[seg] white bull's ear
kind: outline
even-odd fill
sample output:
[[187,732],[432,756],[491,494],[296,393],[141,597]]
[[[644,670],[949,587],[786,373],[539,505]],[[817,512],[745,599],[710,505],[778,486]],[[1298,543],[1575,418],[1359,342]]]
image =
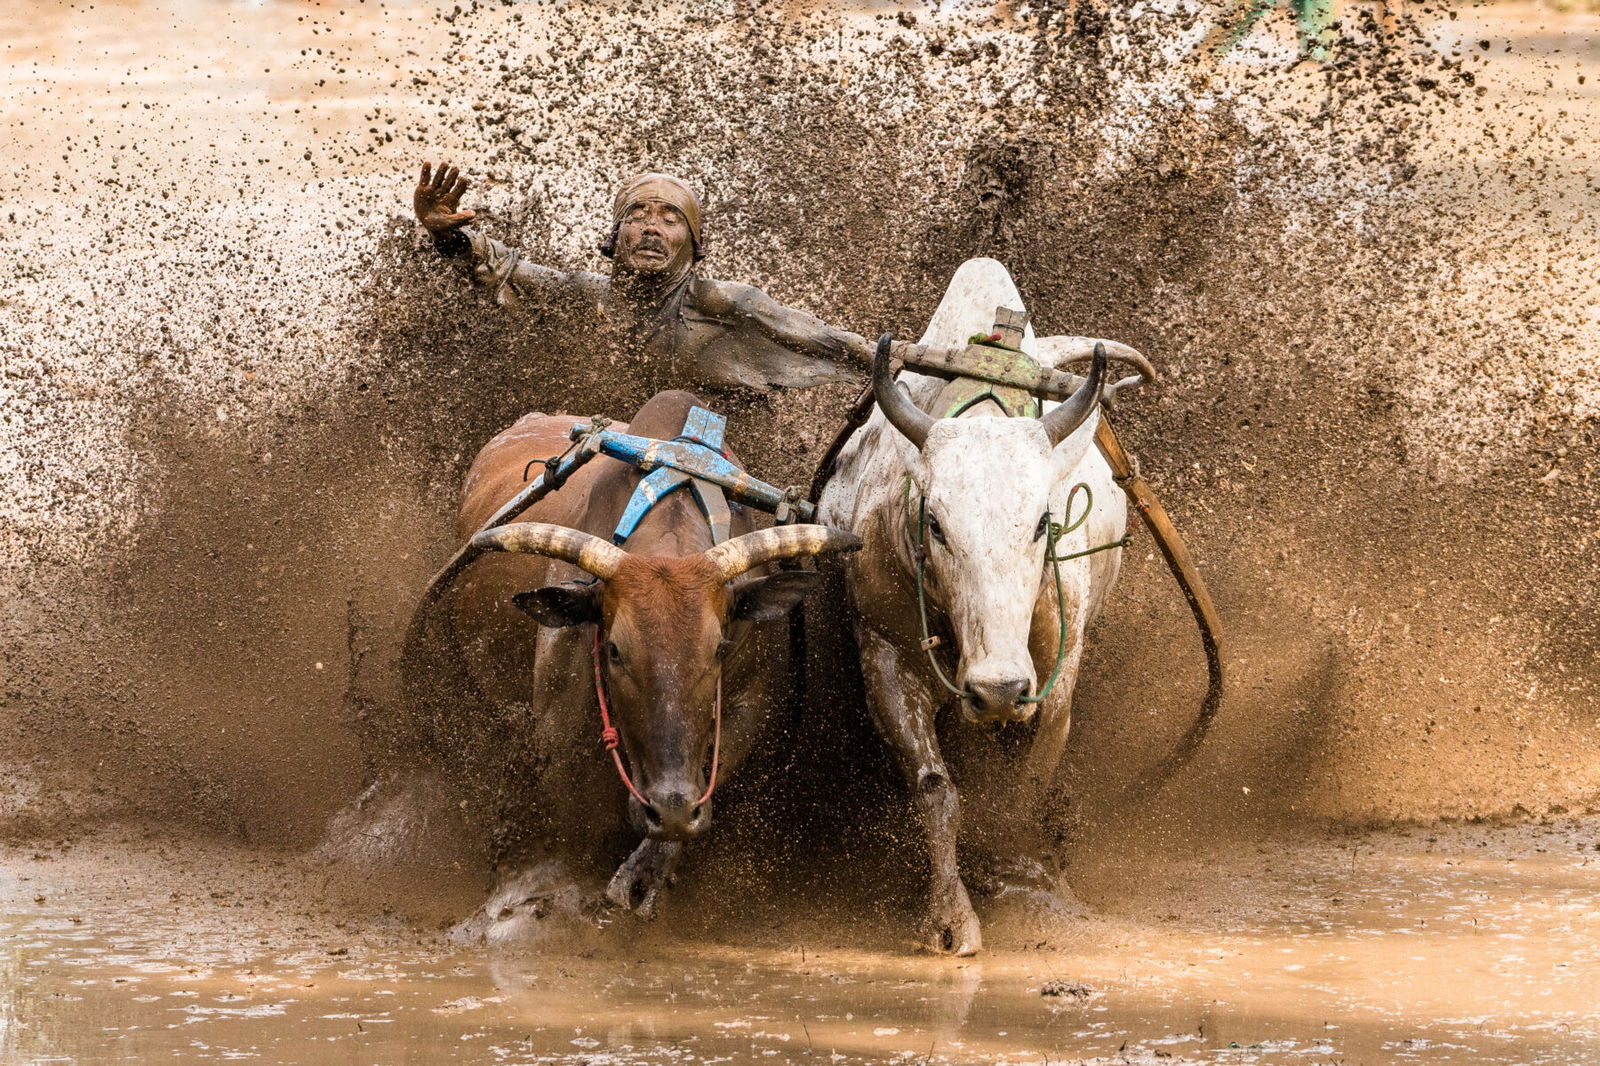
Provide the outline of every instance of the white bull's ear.
[[586,623],[598,623],[601,619],[600,600],[602,584],[597,582],[567,582],[517,594],[511,598],[515,606],[532,617],[541,625],[557,628]]
[[794,570],[778,572],[766,577],[746,582],[738,586],[731,615],[732,619],[758,622],[775,620],[788,614],[819,582],[821,575],[815,571]]

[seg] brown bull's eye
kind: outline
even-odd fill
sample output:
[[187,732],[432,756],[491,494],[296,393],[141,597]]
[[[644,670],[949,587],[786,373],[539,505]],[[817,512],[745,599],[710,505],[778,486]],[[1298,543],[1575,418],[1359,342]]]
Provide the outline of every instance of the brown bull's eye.
[[610,640],[605,643],[605,651],[606,661],[613,666],[620,666],[622,659],[620,651],[616,644]]

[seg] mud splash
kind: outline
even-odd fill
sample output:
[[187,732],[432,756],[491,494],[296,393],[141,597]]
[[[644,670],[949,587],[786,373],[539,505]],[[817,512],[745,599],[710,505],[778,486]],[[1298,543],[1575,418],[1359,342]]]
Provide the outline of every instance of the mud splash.
[[[31,815],[61,824],[123,804],[235,833],[306,839],[379,758],[411,753],[383,721],[398,619],[444,545],[455,480],[476,442],[530,407],[628,408],[639,383],[594,380],[579,339],[504,319],[416,247],[403,215],[408,176],[422,155],[452,154],[482,173],[489,227],[555,263],[596,266],[592,227],[615,176],[647,164],[683,170],[708,192],[714,267],[863,332],[920,325],[954,263],[978,253],[1007,261],[1043,328],[1119,336],[1155,356],[1168,382],[1118,415],[1201,556],[1234,636],[1236,688],[1210,757],[1186,784],[1226,821],[1300,814],[1379,820],[1580,804],[1594,794],[1593,372],[1593,137],[1592,28],[1541,37],[1489,16],[1419,8],[1394,36],[1361,27],[1331,65],[1295,64],[1269,26],[1215,70],[1185,58],[1206,13],[965,6],[927,13],[685,5],[655,22],[623,7],[235,5],[125,1],[92,10],[39,1],[7,12],[6,123],[23,145],[3,216],[5,446],[6,718],[47,798]],[[1074,772],[1087,802],[1176,730],[1202,681],[1181,610],[1153,560],[1135,558],[1080,695]],[[800,480],[849,390],[790,397],[728,397],[739,445],[769,480]],[[187,44],[196,38],[222,42],[203,65]]]
[[[617,6],[25,0],[0,10],[0,122],[17,148],[0,184],[0,714],[15,769],[0,784],[5,868],[0,1057],[138,1062],[166,1056],[612,1062],[771,1058],[833,1061],[1576,1062],[1596,1057],[1593,820],[1286,839],[1265,829],[1305,815],[1352,822],[1580,810],[1600,789],[1595,751],[1596,312],[1594,194],[1600,23],[1517,7],[1418,9],[1392,36],[1359,22],[1330,65],[1300,64],[1270,21],[1219,67],[1184,58],[1211,14],[1195,7],[945,5],[937,15],[877,6],[682,5],[669,23]],[[981,253],[1009,263],[1042,329],[1118,336],[1154,356],[1168,380],[1116,414],[1200,555],[1232,631],[1235,685],[1211,752],[1173,794],[1181,815],[1136,820],[1095,800],[1157,754],[1203,683],[1184,615],[1155,560],[1134,552],[1078,697],[1073,771],[1084,827],[1065,857],[1085,915],[1045,927],[1002,909],[984,915],[994,951],[972,964],[908,956],[919,862],[864,722],[810,723],[820,775],[738,797],[673,899],[670,965],[654,939],[602,929],[590,954],[484,961],[419,933],[466,915],[488,888],[473,848],[409,854],[426,872],[361,875],[189,835],[194,826],[257,841],[307,841],[377,766],[419,757],[388,702],[398,628],[444,543],[459,474],[477,443],[530,407],[626,412],[645,385],[597,377],[577,338],[497,314],[417,245],[404,205],[416,163],[447,153],[481,176],[487,227],[552,263],[596,267],[594,226],[615,179],[644,165],[680,169],[708,191],[714,268],[862,332],[919,327],[955,263]],[[805,477],[850,390],[787,397],[719,396],[754,467],[779,483]],[[85,836],[84,824],[129,813],[159,818],[152,828]]]

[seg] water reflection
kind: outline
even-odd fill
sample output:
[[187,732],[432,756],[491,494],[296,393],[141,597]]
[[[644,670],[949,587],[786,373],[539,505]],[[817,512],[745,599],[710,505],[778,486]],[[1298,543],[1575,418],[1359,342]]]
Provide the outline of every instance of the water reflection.
[[[1179,906],[1168,883],[1153,879],[1069,932],[1065,950],[991,953],[973,961],[829,947],[685,943],[626,927],[597,950],[575,955],[460,952],[406,925],[303,899],[316,879],[297,867],[272,873],[289,897],[257,896],[239,855],[220,849],[201,866],[244,878],[206,892],[173,889],[194,879],[109,853],[65,868],[15,855],[6,864],[22,875],[1,895],[0,1056],[9,1061],[136,1062],[251,1058],[279,1062],[609,1062],[798,1061],[1057,1062],[1137,1051],[1165,1062],[1291,1063],[1312,1061],[1538,1063],[1587,1061],[1600,1051],[1600,1020],[1591,993],[1600,983],[1600,894],[1590,885],[1586,854],[1598,827],[1579,823],[1559,834],[1503,830],[1482,853],[1462,830],[1445,846],[1406,836],[1372,838],[1351,865],[1347,851],[1326,843],[1278,848],[1268,864],[1251,847],[1173,863],[1161,873],[1177,885],[1210,879],[1224,890],[1197,906]],[[1237,909],[1217,914],[1219,897]]]

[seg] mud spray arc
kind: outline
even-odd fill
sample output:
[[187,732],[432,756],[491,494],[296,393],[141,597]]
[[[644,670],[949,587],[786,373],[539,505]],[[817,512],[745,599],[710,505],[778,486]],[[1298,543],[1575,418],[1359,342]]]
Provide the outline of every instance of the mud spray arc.
[[[1387,36],[1356,14],[1327,64],[1300,64],[1268,26],[1222,65],[1189,58],[1209,11],[975,6],[928,12],[688,5],[663,14],[536,7],[239,9],[206,29],[225,51],[266,39],[277,52],[213,91],[171,43],[207,15],[155,6],[149,65],[85,58],[126,24],[41,4],[3,20],[23,58],[9,78],[4,117],[24,160],[0,217],[5,417],[5,701],[19,767],[12,791],[16,839],[67,839],[112,813],[264,843],[310,845],[334,812],[413,742],[382,713],[394,694],[393,652],[411,597],[445,554],[455,486],[476,445],[528,409],[626,413],[660,385],[597,367],[560,314],[514,321],[428,258],[405,214],[404,193],[418,158],[446,149],[482,169],[485,225],[543,262],[598,268],[595,231],[617,177],[647,165],[691,175],[706,193],[711,268],[863,333],[921,324],[956,263],[983,253],[1007,263],[1041,325],[1123,339],[1158,360],[1166,385],[1117,414],[1201,557],[1236,644],[1231,706],[1181,798],[1206,825],[1229,827],[1308,817],[1358,824],[1584,808],[1594,783],[1594,351],[1592,91],[1566,54],[1505,54],[1506,24],[1486,15],[1415,6]],[[1072,774],[1094,840],[1096,779],[1136,776],[1170,705],[1193,706],[1205,681],[1159,565],[1133,557],[1080,689]],[[804,480],[851,389],[807,395],[710,397],[738,432],[757,414],[780,431],[732,443],[774,483]],[[723,873],[700,890],[709,929],[794,856],[752,861],[731,838]],[[847,832],[833,870],[900,831],[891,824]],[[516,749],[491,732],[480,741],[492,774],[516,774]],[[802,908],[837,884],[825,871],[793,892]],[[28,84],[55,57],[83,75]],[[198,90],[181,106],[160,86],[185,76]],[[819,738],[823,755],[854,743],[843,730]]]

